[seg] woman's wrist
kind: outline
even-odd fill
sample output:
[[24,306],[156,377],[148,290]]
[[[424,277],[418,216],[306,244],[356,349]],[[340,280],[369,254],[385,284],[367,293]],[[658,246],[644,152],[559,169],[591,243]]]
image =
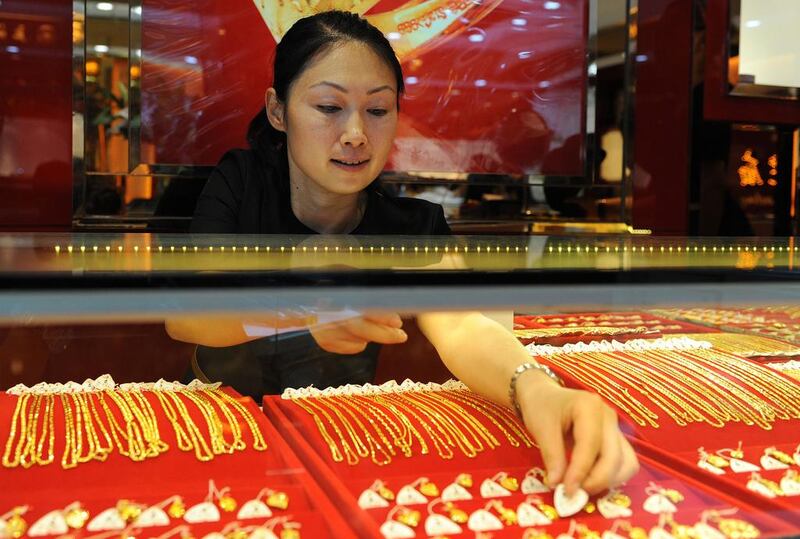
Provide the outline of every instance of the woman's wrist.
[[519,367],[512,376],[509,391],[509,397],[512,406],[520,417],[524,420],[524,411],[536,408],[534,401],[551,390],[562,388],[560,380],[549,368],[534,363],[532,367],[525,364],[527,368]]

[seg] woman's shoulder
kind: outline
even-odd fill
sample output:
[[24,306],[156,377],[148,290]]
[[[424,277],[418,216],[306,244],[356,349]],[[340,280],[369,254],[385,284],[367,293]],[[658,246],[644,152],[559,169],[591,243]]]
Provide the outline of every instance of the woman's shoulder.
[[381,229],[371,233],[407,235],[447,235],[451,233],[445,217],[442,206],[425,200],[414,198],[393,196],[387,193],[378,191],[373,198],[377,207],[375,212],[370,212],[378,216],[378,220]]

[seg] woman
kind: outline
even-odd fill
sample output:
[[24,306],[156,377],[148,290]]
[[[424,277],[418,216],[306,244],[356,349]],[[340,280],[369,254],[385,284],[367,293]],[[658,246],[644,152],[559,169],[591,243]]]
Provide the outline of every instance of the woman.
[[[226,153],[200,197],[191,231],[211,233],[308,234],[449,234],[441,207],[423,201],[390,197],[375,182],[387,159],[394,138],[403,83],[401,67],[389,43],[378,30],[354,14],[332,11],[299,20],[286,34],[276,50],[273,87],[266,91],[264,114],[252,123],[248,138],[252,149]],[[616,414],[595,395],[561,387],[536,365],[521,371],[517,367],[531,361],[523,346],[504,327],[479,313],[428,313],[417,316],[420,328],[434,346],[451,372],[473,390],[507,406],[516,405],[543,453],[549,484],[565,483],[568,494],[581,487],[593,494],[629,478],[638,468],[633,451],[618,429]],[[309,329],[287,345],[295,354],[260,352],[269,356],[268,373],[260,372],[268,387],[277,379],[277,391],[288,385],[330,385],[369,381],[377,344],[395,344],[406,340],[399,316],[392,314],[374,314]],[[254,362],[242,349],[254,340],[241,319],[169,321],[166,328],[174,338],[205,345],[206,359],[199,368],[207,374],[224,362],[247,370]],[[565,448],[565,439],[575,443],[568,463]],[[282,322],[278,316],[265,315],[268,325]],[[517,402],[509,396],[513,378]]]

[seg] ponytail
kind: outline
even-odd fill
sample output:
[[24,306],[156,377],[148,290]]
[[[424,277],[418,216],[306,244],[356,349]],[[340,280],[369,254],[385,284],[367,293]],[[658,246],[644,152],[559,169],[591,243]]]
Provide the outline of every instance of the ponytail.
[[265,167],[270,168],[277,177],[279,186],[288,188],[289,182],[289,173],[286,134],[274,128],[268,121],[265,105],[254,117],[249,124],[247,132],[247,143]]

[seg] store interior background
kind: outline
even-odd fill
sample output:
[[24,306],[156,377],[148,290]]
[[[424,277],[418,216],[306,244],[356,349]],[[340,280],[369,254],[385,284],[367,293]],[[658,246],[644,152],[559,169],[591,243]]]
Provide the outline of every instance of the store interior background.
[[[797,97],[736,95],[738,64],[729,14],[740,6],[737,0],[599,0],[586,3],[585,82],[585,137],[577,142],[582,148],[583,174],[548,174],[546,168],[530,174],[488,174],[467,169],[444,174],[423,174],[392,171],[385,180],[402,194],[425,195],[445,204],[456,234],[578,234],[637,233],[678,236],[787,236],[796,234],[800,111]],[[142,20],[148,1],[0,0],[0,232],[184,232],[210,166],[152,160],[153,142],[143,135],[140,99]],[[0,327],[0,379],[18,382],[75,380],[111,371],[118,381],[181,377],[195,347],[170,340],[160,324],[38,326],[29,324]],[[384,349],[383,355],[416,359],[429,379],[443,379],[445,370],[433,372],[427,360],[434,352],[409,322],[409,344]],[[800,5],[790,14],[791,1],[772,0],[778,20],[800,22]],[[169,68],[202,78],[204,66],[187,51],[181,64]],[[199,12],[187,34],[208,23]],[[544,2],[557,13],[560,2]],[[177,33],[188,19],[178,19]]]

